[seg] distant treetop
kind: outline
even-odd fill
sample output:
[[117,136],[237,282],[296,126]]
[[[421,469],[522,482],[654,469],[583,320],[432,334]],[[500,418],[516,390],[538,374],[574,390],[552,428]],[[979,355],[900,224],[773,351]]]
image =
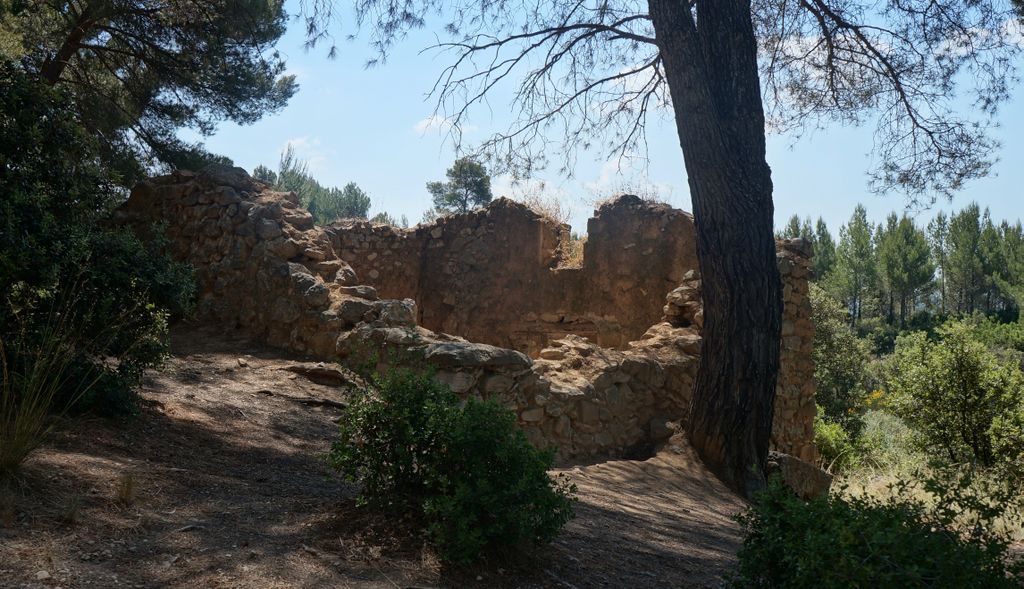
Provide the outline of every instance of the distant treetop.
[[446,175],[448,179],[445,183],[440,181],[428,182],[426,186],[433,198],[434,208],[440,215],[461,212],[467,212],[475,208],[487,205],[493,198],[490,179],[487,169],[473,158],[463,157],[455,161],[452,167],[447,170]]

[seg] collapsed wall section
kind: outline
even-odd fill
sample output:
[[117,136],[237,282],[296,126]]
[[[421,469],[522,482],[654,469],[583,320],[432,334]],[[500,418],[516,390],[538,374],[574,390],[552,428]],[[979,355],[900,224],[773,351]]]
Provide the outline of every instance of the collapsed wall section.
[[[374,357],[380,367],[389,363],[431,367],[459,395],[495,396],[515,410],[521,425],[535,445],[555,445],[562,460],[624,455],[668,437],[686,420],[700,353],[702,313],[689,215],[628,196],[603,205],[594,219],[582,269],[557,270],[558,243],[567,230],[518,204],[501,200],[484,210],[406,231],[360,222],[317,227],[292,193],[274,192],[236,168],[217,166],[198,174],[181,172],[140,183],[117,215],[143,236],[161,230],[170,254],[193,265],[199,288],[198,317],[242,329],[267,343],[330,360]],[[810,314],[806,284],[809,253],[799,240],[780,243],[779,260],[786,296],[781,362],[772,447],[810,461],[815,458],[811,425],[814,412]],[[503,345],[476,343],[417,325],[417,318],[427,325]]]
[[338,252],[367,284],[374,286],[382,296],[416,300],[421,326],[495,345],[514,348],[534,357],[548,342],[571,334],[586,337],[602,347],[623,348],[660,319],[664,296],[679,284],[686,270],[696,267],[693,218],[664,204],[646,202],[626,194],[601,205],[589,223],[582,268],[559,268],[562,246],[569,238],[569,228],[537,213],[520,203],[500,198],[486,208],[466,214],[441,218],[437,223],[403,231],[362,221],[343,221],[327,229]]

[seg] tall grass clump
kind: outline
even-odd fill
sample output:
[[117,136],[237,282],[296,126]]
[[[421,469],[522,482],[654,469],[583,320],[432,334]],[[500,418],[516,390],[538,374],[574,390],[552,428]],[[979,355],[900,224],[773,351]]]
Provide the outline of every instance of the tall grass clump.
[[[44,317],[34,315],[20,322],[20,328],[0,336],[0,478],[6,478],[15,473],[28,456],[42,443],[60,418],[96,389],[121,361],[116,357],[96,355],[90,352],[111,349],[113,340],[119,340],[118,349],[129,357],[138,346],[147,344],[146,340],[126,341],[127,324],[135,320],[136,311],[129,307],[108,316],[104,328],[85,330],[77,310],[81,305],[78,285],[70,287],[71,292],[52,304]],[[90,354],[89,362],[83,364],[83,354]]]
[[[76,333],[66,313],[54,312],[46,322],[33,325],[31,335],[23,330],[6,340],[0,336],[0,479],[13,475],[33,450],[39,446],[50,432],[56,420],[73,403],[95,385],[98,376],[80,375],[74,370],[76,354]],[[64,399],[64,403],[58,404],[58,399]]]

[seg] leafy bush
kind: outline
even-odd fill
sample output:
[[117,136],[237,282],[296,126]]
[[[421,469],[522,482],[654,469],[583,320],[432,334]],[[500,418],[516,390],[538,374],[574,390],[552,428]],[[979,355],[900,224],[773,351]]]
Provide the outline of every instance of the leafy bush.
[[832,423],[838,424],[855,436],[860,426],[860,414],[863,409],[865,393],[866,366],[869,358],[868,345],[856,336],[849,326],[846,308],[815,284],[810,284],[810,293],[815,327],[813,359],[815,363],[816,399],[822,410],[818,413],[823,415]]
[[930,341],[923,332],[901,336],[891,360],[888,384],[892,398],[890,404],[892,411],[918,432],[920,446],[953,462],[971,461],[989,467],[1017,461],[1024,452],[1024,439],[1017,434],[1024,424],[1024,376],[1016,362],[1001,360],[976,338],[970,326],[964,322],[950,322],[937,331],[942,340]]
[[849,433],[839,424],[822,417],[820,410],[818,415],[814,420],[814,441],[821,455],[821,467],[830,472],[838,472],[845,471],[853,467],[858,463],[857,456],[857,447],[853,442]]
[[908,472],[921,465],[922,460],[919,449],[913,443],[914,432],[901,420],[887,411],[871,410],[864,415],[862,432],[857,441],[858,452],[861,463],[868,463],[874,467],[901,472]]
[[972,323],[977,338],[991,348],[1024,352],[1024,323],[1019,322],[1002,323],[992,318],[978,314],[967,319]]
[[553,452],[535,449],[517,426],[512,412],[491,400],[468,399],[463,406],[449,389],[426,375],[403,371],[376,378],[375,386],[356,398],[340,422],[340,434],[329,455],[329,463],[353,482],[358,481],[363,485],[360,501],[380,509],[416,514],[422,523],[424,532],[446,560],[464,563],[474,560],[485,551],[530,542],[537,544],[549,542],[572,516],[572,485],[551,479],[546,472],[552,466]]
[[866,317],[861,319],[857,326],[856,334],[862,341],[866,342],[871,353],[877,355],[890,354],[893,350],[896,339],[900,333],[899,326],[889,323],[882,317]]
[[[188,269],[140,243],[132,234],[109,227],[110,213],[122,197],[114,181],[100,166],[97,145],[78,125],[69,99],[25,75],[16,65],[0,61],[0,171],[0,282],[5,287],[0,296],[0,336],[8,341],[8,355],[46,345],[46,341],[31,341],[45,331],[40,329],[61,305],[73,304],[69,310],[76,323],[67,327],[82,337],[71,349],[67,370],[79,380],[99,379],[84,397],[71,389],[56,391],[58,403],[74,397],[81,405],[113,414],[133,410],[135,397],[132,391],[144,368],[157,364],[166,353],[166,327],[168,314],[185,314],[194,291]],[[12,345],[13,338],[24,340]]]
[[831,495],[804,502],[776,480],[772,481],[755,506],[738,518],[746,534],[739,556],[739,571],[732,584],[736,588],[809,588],[820,589],[853,587],[950,588],[1018,588],[1024,585],[1024,570],[1007,564],[1009,539],[991,532],[993,522],[1003,513],[996,500],[979,498],[961,479],[945,486],[932,481],[924,485],[936,503],[931,508],[913,495],[914,487],[904,484],[896,486],[894,495],[883,500],[867,496]]

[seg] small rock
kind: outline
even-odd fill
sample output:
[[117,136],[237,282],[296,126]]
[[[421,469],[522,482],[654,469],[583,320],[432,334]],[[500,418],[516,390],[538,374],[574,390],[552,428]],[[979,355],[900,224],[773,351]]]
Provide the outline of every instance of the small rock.
[[47,580],[51,578],[51,574],[45,570],[41,570],[36,573],[35,578],[36,580],[41,581]]
[[239,367],[248,367],[248,362],[243,358],[237,358],[237,363]]
[[832,476],[814,465],[787,454],[773,451],[769,452],[767,470],[769,475],[779,472],[785,485],[802,498],[807,499],[827,495],[832,481]]
[[544,416],[544,408],[534,408],[523,411],[520,415],[520,419],[525,422],[538,422],[542,420]]
[[676,432],[671,423],[671,422],[664,418],[656,417],[650,420],[648,425],[651,439],[657,442],[663,441],[669,439]]
[[281,235],[282,231],[278,223],[270,219],[262,219],[256,230],[257,235],[264,240],[272,239]]
[[555,348],[549,348],[543,349],[540,353],[540,358],[548,360],[559,360],[565,358],[565,354],[562,350]]

